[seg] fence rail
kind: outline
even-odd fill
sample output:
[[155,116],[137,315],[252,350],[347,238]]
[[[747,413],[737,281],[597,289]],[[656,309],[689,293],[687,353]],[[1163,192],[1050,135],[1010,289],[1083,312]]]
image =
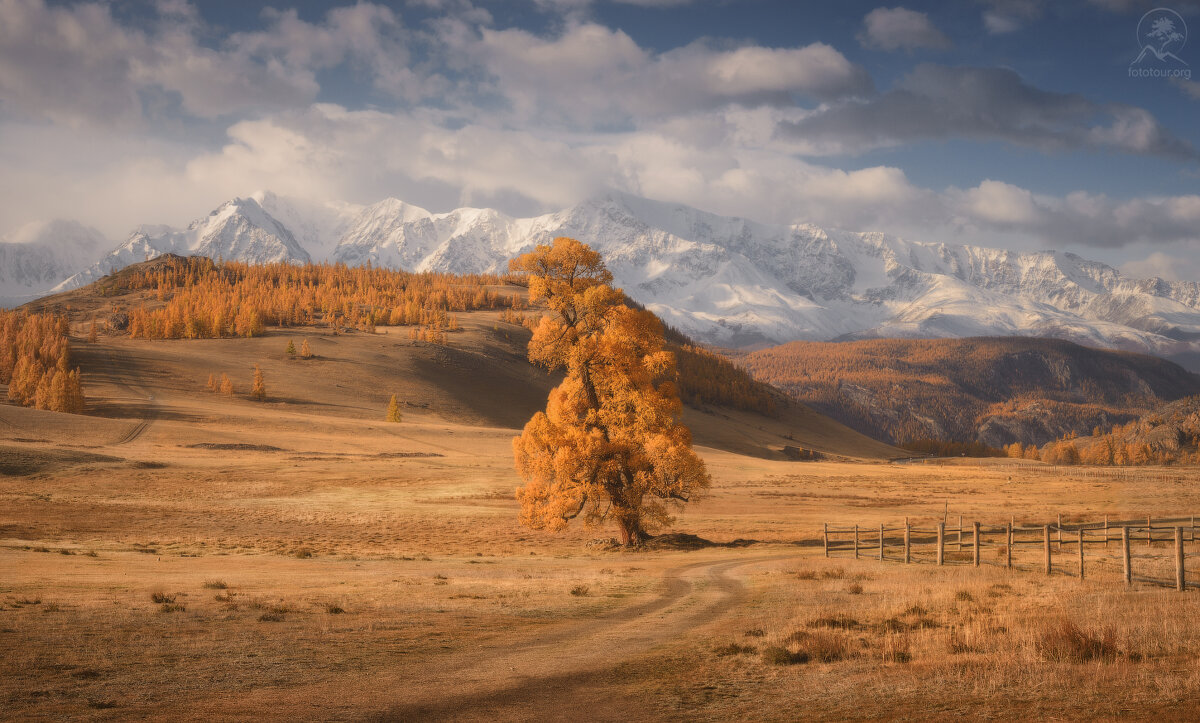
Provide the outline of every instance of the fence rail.
[[[1013,550],[1020,546],[1041,546],[1044,551],[1044,570],[1047,575],[1054,574],[1054,556],[1073,544],[1077,547],[1078,577],[1084,579],[1087,566],[1085,551],[1089,544],[1109,547],[1110,543],[1120,543],[1124,582],[1128,586],[1135,582],[1164,582],[1134,575],[1131,549],[1134,544],[1174,543],[1175,588],[1183,592],[1187,587],[1185,542],[1196,542],[1196,516],[1155,519],[1112,521],[1107,516],[1100,522],[1063,523],[1060,515],[1056,523],[1039,525],[1017,525],[1014,518],[1004,525],[983,525],[977,521],[965,526],[960,515],[957,527],[948,527],[944,520],[931,529],[911,526],[907,517],[903,526],[894,526],[831,528],[828,523],[823,523],[823,544],[826,558],[836,552],[849,550],[857,560],[866,552],[873,550],[879,561],[884,561],[887,547],[903,547],[903,563],[912,564],[914,545],[933,543],[936,547],[936,565],[946,565],[946,547],[953,544],[960,553],[964,548],[964,532],[967,538],[974,568],[981,566],[981,552],[985,542],[985,535],[1002,535],[1006,568],[1013,569]],[[888,532],[902,533],[902,537],[889,539]],[[1020,539],[1020,535],[1031,535],[1035,539]],[[1192,582],[1191,586],[1200,587],[1200,583]]]

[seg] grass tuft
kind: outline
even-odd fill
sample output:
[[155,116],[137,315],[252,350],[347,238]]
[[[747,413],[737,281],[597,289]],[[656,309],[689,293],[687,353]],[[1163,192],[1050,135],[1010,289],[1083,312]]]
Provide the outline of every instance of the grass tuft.
[[769,646],[763,650],[762,657],[763,661],[769,664],[776,665],[791,665],[807,663],[810,660],[806,652],[794,652],[782,646]]
[[714,652],[718,656],[723,657],[741,655],[754,655],[757,651],[757,647],[750,645],[744,645],[737,643],[730,643],[730,644],[716,648]]
[[1035,649],[1044,660],[1055,662],[1082,663],[1092,661],[1111,662],[1119,656],[1115,629],[1109,626],[1094,630],[1082,628],[1069,620],[1064,619],[1045,628],[1034,641]]

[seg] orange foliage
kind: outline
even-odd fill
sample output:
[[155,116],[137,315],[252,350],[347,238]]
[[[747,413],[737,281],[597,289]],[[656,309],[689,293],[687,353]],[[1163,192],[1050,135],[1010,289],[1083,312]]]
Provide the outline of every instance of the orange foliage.
[[499,277],[482,275],[419,274],[366,267],[351,268],[344,265],[316,265],[216,263],[206,257],[165,257],[154,264],[126,269],[103,282],[105,293],[152,290],[163,304],[157,308],[140,307],[130,314],[130,336],[142,338],[187,338],[250,337],[262,335],[266,326],[290,326],[324,324],[336,333],[347,327],[371,333],[381,324],[422,326],[436,332],[458,329],[458,320],[449,312],[520,307],[522,303],[517,295],[498,292],[489,287],[503,282]]
[[67,337],[68,323],[64,317],[45,314],[0,311],[0,382],[8,385],[8,398],[17,404],[61,412],[82,413],[85,401],[80,382],[80,371],[70,367],[70,351]]
[[517,491],[523,525],[556,531],[581,514],[593,524],[612,517],[618,525],[623,545],[635,544],[647,538],[647,526],[670,524],[667,503],[688,500],[711,483],[704,464],[691,448],[691,432],[677,421],[682,407],[675,385],[675,356],[665,348],[662,325],[652,314],[627,307],[611,284],[612,277],[595,251],[573,239],[557,238],[552,246],[543,246],[510,262],[511,270],[528,274],[530,301],[543,301],[551,313],[541,319],[529,344],[529,359],[550,369],[566,369],[565,380],[550,393],[546,411],[536,413],[513,444],[516,469],[527,484]]

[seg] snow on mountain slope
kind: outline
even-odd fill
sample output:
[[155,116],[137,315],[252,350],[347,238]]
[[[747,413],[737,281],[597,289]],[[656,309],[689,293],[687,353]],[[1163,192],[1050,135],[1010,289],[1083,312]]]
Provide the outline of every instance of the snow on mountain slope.
[[393,199],[371,206],[351,226],[333,253],[334,260],[409,269],[466,272],[503,271],[508,258],[561,235],[577,237],[601,250],[617,281],[630,296],[694,336],[717,344],[746,345],[801,339],[821,340],[892,336],[931,337],[990,335],[1040,335],[1064,338],[1092,345],[1172,354],[1200,348],[1200,284],[1128,279],[1113,268],[1066,253],[1009,251],[968,246],[912,242],[880,233],[829,231],[810,225],[774,226],[620,194],[609,194],[560,212],[530,219],[513,219],[491,210],[461,209],[436,215]]
[[270,216],[291,232],[295,240],[309,255],[313,260],[323,260],[329,258],[333,249],[341,239],[349,225],[363,210],[362,206],[339,201],[314,201],[280,196],[270,191],[260,191],[250,196]]
[[168,227],[145,225],[134,230],[129,239],[90,267],[72,276],[56,286],[54,291],[64,291],[91,283],[127,265],[169,253],[204,256],[253,263],[291,262],[304,264],[312,259],[287,227],[268,213],[254,198],[235,198],[216,209],[208,216],[195,221],[182,231]]
[[913,242],[886,234],[828,230],[807,224],[771,225],[617,193],[600,196],[561,211],[531,218],[513,218],[492,209],[462,208],[439,214],[392,198],[364,207],[344,203],[300,201],[265,192],[233,200],[183,230],[143,226],[97,264],[59,285],[62,290],[85,284],[127,264],[164,253],[196,254],[252,262],[325,260],[418,271],[500,272],[510,258],[558,236],[573,236],[600,249],[618,284],[631,296],[694,337],[717,345],[744,346],[791,341],[888,337],[944,337],[1018,335],[1058,337],[1090,345],[1200,358],[1200,283],[1128,278],[1109,266],[1061,252],[1021,252],[962,245]]
[[0,306],[15,305],[44,294],[66,278],[90,264],[110,243],[95,229],[68,220],[55,220],[47,222],[34,222],[24,226],[0,240]]

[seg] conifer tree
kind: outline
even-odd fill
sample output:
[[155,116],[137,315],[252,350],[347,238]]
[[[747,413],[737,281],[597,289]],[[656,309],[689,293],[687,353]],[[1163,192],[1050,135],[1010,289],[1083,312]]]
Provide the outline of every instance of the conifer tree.
[[219,391],[219,386],[214,374],[210,374],[207,383],[207,388],[214,393]]
[[304,359],[311,359],[313,355],[311,348],[307,339],[304,339],[300,351],[300,357]]
[[266,399],[266,393],[263,375],[257,363],[254,367],[254,373],[252,386],[250,394],[251,398],[261,402]]
[[87,339],[89,343],[97,343],[98,339],[98,332],[96,320],[94,316],[91,321],[88,335]]
[[394,393],[390,399],[390,400],[387,412],[386,421],[398,423],[402,421],[402,417],[400,405],[398,401],[397,397]]
[[220,390],[221,394],[228,397],[232,397],[234,394],[234,387],[228,375],[223,373],[221,379]]
[[295,357],[297,352],[293,340],[289,340],[286,350],[286,354],[290,357]]

